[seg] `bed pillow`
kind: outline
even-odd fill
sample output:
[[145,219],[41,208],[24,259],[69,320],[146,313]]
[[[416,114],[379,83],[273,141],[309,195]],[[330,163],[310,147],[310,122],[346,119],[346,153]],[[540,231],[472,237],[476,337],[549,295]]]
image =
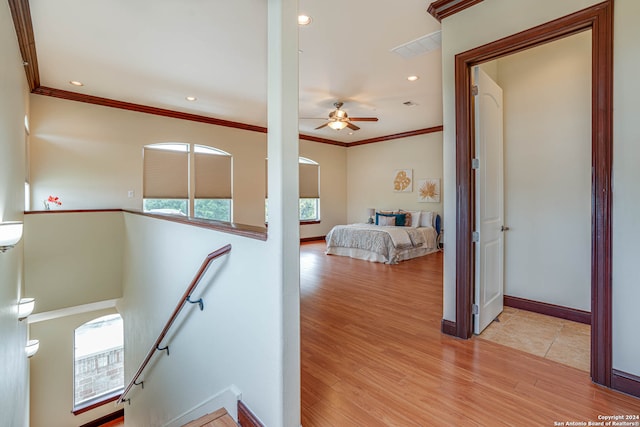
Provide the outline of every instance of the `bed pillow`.
[[396,217],[393,215],[380,215],[378,219],[378,225],[383,226],[395,226],[396,224]]
[[416,228],[420,226],[420,218],[421,212],[419,211],[405,211],[401,210],[400,212],[405,214],[406,216],[405,226],[408,227]]
[[429,211],[422,211],[420,217],[420,226],[423,227],[433,227],[434,223],[433,212]]
[[389,214],[384,214],[380,212],[376,213],[376,225],[384,225],[380,223],[380,219],[382,218],[386,218],[390,217],[395,219],[393,224],[383,224],[386,225],[405,226],[406,214],[393,213]]

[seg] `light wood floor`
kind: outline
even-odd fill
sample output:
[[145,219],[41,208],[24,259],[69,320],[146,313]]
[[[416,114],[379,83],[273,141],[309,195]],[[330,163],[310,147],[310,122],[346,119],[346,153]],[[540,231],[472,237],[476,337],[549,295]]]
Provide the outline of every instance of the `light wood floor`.
[[324,254],[324,243],[308,243],[301,246],[301,339],[302,423],[303,427],[448,426],[551,426],[570,421],[598,421],[598,415],[640,414],[640,400],[592,384],[587,372],[482,339],[459,340],[440,333],[442,312],[442,252],[391,266]]

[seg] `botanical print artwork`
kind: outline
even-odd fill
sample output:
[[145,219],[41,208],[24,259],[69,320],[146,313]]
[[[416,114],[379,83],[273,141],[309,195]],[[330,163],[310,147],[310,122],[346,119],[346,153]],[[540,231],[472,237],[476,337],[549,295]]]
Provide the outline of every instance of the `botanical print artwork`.
[[394,192],[412,192],[412,169],[401,169],[395,171],[394,178]]
[[418,181],[418,202],[440,202],[440,179],[425,179]]

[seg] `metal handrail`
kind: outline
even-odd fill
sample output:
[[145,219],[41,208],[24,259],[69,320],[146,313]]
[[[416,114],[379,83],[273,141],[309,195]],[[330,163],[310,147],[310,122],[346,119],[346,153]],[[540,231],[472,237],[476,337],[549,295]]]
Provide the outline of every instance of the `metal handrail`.
[[140,365],[136,373],[128,384],[119,398],[118,403],[123,403],[130,400],[126,398],[127,393],[136,385],[142,385],[144,388],[144,381],[137,382],[142,373],[156,351],[161,351],[166,350],[169,355],[169,347],[160,348],[160,344],[167,334],[170,328],[187,302],[199,304],[202,311],[203,303],[202,299],[194,301],[190,300],[191,293],[195,290],[199,282],[213,260],[231,251],[231,245],[229,244],[207,255],[190,284],[178,303],[169,319],[166,323],[163,329],[153,345]]

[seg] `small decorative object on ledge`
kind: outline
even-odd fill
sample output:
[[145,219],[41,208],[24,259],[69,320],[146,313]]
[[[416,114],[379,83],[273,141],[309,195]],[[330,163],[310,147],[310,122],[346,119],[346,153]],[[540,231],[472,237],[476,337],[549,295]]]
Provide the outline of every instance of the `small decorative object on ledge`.
[[52,205],[62,206],[62,203],[58,196],[52,196],[50,195],[47,200],[44,201],[45,210],[50,210]]

